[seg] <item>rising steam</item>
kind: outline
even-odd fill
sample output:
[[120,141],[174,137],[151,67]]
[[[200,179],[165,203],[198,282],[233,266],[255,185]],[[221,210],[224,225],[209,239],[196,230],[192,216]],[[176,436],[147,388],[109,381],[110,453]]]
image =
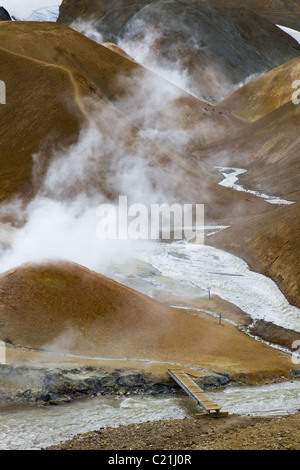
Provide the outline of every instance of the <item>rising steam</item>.
[[[91,118],[89,122],[84,122],[78,139],[73,145],[54,151],[45,172],[45,157],[42,150],[33,156],[33,179],[36,195],[27,206],[17,197],[14,202],[2,206],[1,215],[12,213],[22,222],[26,221],[14,235],[11,249],[5,251],[0,260],[0,270],[4,272],[26,262],[35,262],[47,259],[66,259],[105,274],[113,261],[129,258],[134,252],[135,247],[130,240],[99,240],[96,235],[97,220],[96,211],[98,206],[108,202],[117,204],[120,195],[126,195],[130,203],[160,204],[176,196],[166,181],[166,175],[156,161],[156,154],[165,152],[152,139],[176,141],[177,147],[184,147],[189,139],[186,132],[180,132],[173,120],[171,106],[181,95],[181,90],[158,78],[159,82],[145,74],[119,80],[126,80],[127,94],[122,103],[124,113],[108,102],[90,99],[84,99],[82,103]],[[182,175],[178,167],[172,176],[173,180],[180,180]],[[136,127],[126,115],[127,111],[141,127]],[[155,119],[160,115],[159,126]],[[163,117],[161,113],[162,102],[164,109]],[[147,100],[151,95],[151,107]]]

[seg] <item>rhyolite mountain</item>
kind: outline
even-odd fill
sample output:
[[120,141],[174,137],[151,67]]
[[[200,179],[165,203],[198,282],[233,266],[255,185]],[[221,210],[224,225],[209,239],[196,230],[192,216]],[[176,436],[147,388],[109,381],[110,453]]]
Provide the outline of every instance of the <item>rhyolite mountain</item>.
[[213,102],[223,99],[250,77],[264,73],[300,55],[300,45],[270,21],[256,12],[254,8],[249,9],[223,1],[213,2],[209,1],[187,0],[132,1],[122,0],[115,2],[100,0],[92,2],[85,0],[64,0],[60,8],[59,22],[70,26],[77,22],[88,22],[103,35],[103,41],[126,45],[126,51],[130,51],[140,57],[140,49],[144,47],[143,58],[143,65],[162,70],[166,75],[169,70],[175,69],[186,76],[186,89],[195,95]]
[[[217,8],[231,7],[247,9],[263,17],[274,24],[279,24],[297,30],[299,26],[300,17],[299,4],[298,0],[197,0],[201,4]],[[85,20],[89,18],[92,11],[94,18],[99,18],[99,4],[103,12],[106,12],[110,4],[112,8],[112,2],[103,0],[94,1],[82,0],[63,0],[61,7],[61,16],[64,17],[64,21],[72,21],[76,18],[81,18]],[[125,15],[129,18],[142,8],[152,2],[149,0],[135,0],[124,2],[124,0],[115,0],[113,3],[115,11],[115,21],[119,18],[120,25],[123,25]]]
[[[74,184],[63,188],[67,196],[95,190],[113,200],[121,191],[110,184],[112,172],[118,173],[118,167],[111,164],[112,151],[121,159],[128,152],[140,163],[141,147],[151,159],[148,169],[156,169],[149,172],[153,191],[171,198],[171,202],[179,201],[205,203],[207,220],[234,222],[235,218],[270,212],[276,208],[256,196],[221,187],[218,183],[223,178],[214,167],[218,165],[234,165],[248,169],[242,180],[247,188],[272,193],[296,201],[298,196],[299,164],[297,153],[299,107],[291,104],[283,92],[281,100],[273,98],[270,106],[268,93],[264,95],[265,107],[259,96],[257,86],[264,91],[274,76],[284,91],[287,69],[290,80],[295,76],[298,65],[297,59],[249,83],[215,107],[207,103],[172,87],[165,93],[167,82],[118,52],[121,50],[101,46],[69,28],[53,23],[2,22],[0,30],[2,78],[7,84],[7,105],[0,108],[2,122],[8,123],[0,128],[1,142],[1,199],[4,203],[20,196],[25,202],[33,198],[40,188],[34,165],[33,155],[40,154],[40,179],[57,151],[76,144],[83,128],[93,121],[94,103],[97,103],[99,130],[104,133],[111,147],[107,152],[102,146],[90,158],[95,162],[91,170]],[[290,245],[290,262],[283,264],[282,270],[297,275],[294,269],[298,254],[296,245]],[[245,114],[244,104],[239,110],[238,101],[247,96],[253,95],[252,105]],[[251,244],[246,243],[242,250],[252,252]],[[257,263],[264,266],[265,260],[257,254]],[[1,220],[14,223],[6,214]],[[284,284],[284,292],[289,297],[289,288]],[[141,135],[148,132],[147,139]],[[275,249],[274,258],[279,255]],[[171,89],[171,99],[167,99]],[[184,142],[179,141],[183,134]]]
[[[146,181],[154,198],[165,196],[162,202],[205,203],[207,221],[231,226],[210,238],[208,242],[242,256],[253,268],[272,277],[291,303],[299,306],[299,245],[297,236],[299,229],[299,107],[292,104],[288,91],[299,70],[299,45],[264,16],[258,2],[243,2],[244,8],[234,8],[231,3],[186,1],[152,2],[89,2],[85,1],[64,1],[61,6],[59,23],[0,22],[0,50],[1,78],[7,85],[7,104],[0,107],[0,200],[4,205],[20,198],[25,205],[37,195],[71,203],[79,196],[102,195],[109,202]],[[170,361],[178,360],[229,372],[266,374],[270,371],[277,375],[293,367],[283,353],[256,342],[230,324],[218,325],[213,317],[191,315],[156,302],[76,264],[53,260],[42,263],[22,265],[0,275],[0,339],[17,345],[58,350],[75,354],[142,357]],[[145,23],[148,31],[158,30],[160,39],[151,44],[158,65],[183,68],[189,71],[194,97],[130,58],[120,47],[122,41],[135,47],[144,40]],[[254,195],[220,186],[221,176],[217,165],[241,167],[248,170],[240,180],[245,188],[284,197],[295,203],[289,206],[277,207]],[[59,178],[65,156],[70,156],[68,170],[75,168],[75,179],[68,171],[63,184],[52,188],[43,186],[44,177],[54,161]],[[68,27],[74,20],[91,22],[102,32],[105,45],[100,45]],[[14,224],[16,212],[9,213],[9,206],[1,215],[1,221]],[[258,78],[235,90],[236,86],[250,75],[259,74]],[[148,187],[142,185],[141,197],[149,200]],[[280,8],[292,6],[293,2],[284,2]],[[132,180],[121,179],[132,171]]]
[[[1,121],[8,124],[0,128],[0,200],[7,201],[19,197],[28,202],[40,191],[44,175],[55,155],[75,145],[81,138],[85,129],[94,129],[99,141],[99,146],[85,144],[86,159],[82,161],[84,167],[74,182],[68,177],[63,188],[64,197],[74,197],[78,194],[96,192],[113,201],[124,191],[131,191],[129,186],[112,185],[112,180],[118,182],[129,164],[128,171],[133,167],[141,168],[140,175],[136,169],[135,186],[139,183],[139,178],[151,186],[152,195],[158,194],[164,201],[188,203],[206,203],[207,217],[223,217],[225,200],[228,212],[233,218],[238,207],[240,213],[249,214],[269,210],[268,204],[254,197],[221,187],[218,183],[222,177],[217,171],[205,162],[193,156],[194,148],[202,148],[225,137],[229,132],[232,136],[247,125],[247,121],[229,112],[224,112],[183,92],[124,56],[94,42],[71,29],[56,23],[20,22],[3,22],[0,29],[2,78],[7,84],[7,104],[0,108]],[[140,202],[151,202],[144,186]],[[55,198],[62,197],[58,191],[49,195]]]
[[[87,21],[102,34],[104,40],[118,43],[134,56],[140,57],[139,50],[144,47],[143,61],[159,70],[170,70],[187,71],[189,83],[188,88],[196,95],[211,101],[220,101],[218,112],[227,112],[245,119],[244,126],[204,145],[191,145],[190,150],[193,157],[217,166],[233,166],[248,169],[238,180],[245,188],[267,194],[280,196],[295,202],[299,200],[300,173],[299,162],[299,108],[291,102],[293,83],[299,76],[299,44],[280,30],[276,24],[300,30],[300,3],[292,0],[276,1],[247,0],[242,2],[218,0],[188,1],[120,1],[112,3],[107,1],[88,2],[84,0],[64,0],[60,9],[59,22],[72,25]],[[299,281],[299,246],[292,221],[298,212],[298,203],[288,208],[273,207],[269,217],[251,219],[213,237],[214,242],[247,259],[254,268],[271,276],[294,304],[299,305],[298,291]],[[242,87],[242,82],[257,75]],[[267,237],[263,242],[264,232]]]
[[161,363],[166,368],[175,362],[193,367],[200,367],[230,374],[247,374],[249,378],[274,377],[279,374],[288,376],[295,367],[284,353],[264,344],[245,334],[233,325],[224,323],[221,327],[213,317],[204,314],[194,315],[165,305],[83,267],[69,262],[50,262],[41,264],[29,264],[23,265],[0,276],[0,338],[14,345],[33,348],[45,353],[70,354],[119,360],[126,357],[124,368],[137,367],[140,362],[151,369],[151,362]]
[[257,191],[275,195],[285,195],[286,200],[299,201],[300,176],[299,157],[299,146],[300,142],[299,133],[300,106],[293,103],[292,96],[295,91],[293,85],[300,72],[300,56],[250,82],[235,92],[222,102],[224,108],[245,118],[250,122],[246,131],[227,141],[223,141],[219,147],[220,154],[230,155],[230,165],[236,165],[249,170],[239,179],[243,184]]
[[209,160],[219,165],[247,168],[247,172],[240,176],[238,183],[244,187],[264,194],[280,196],[295,203],[288,206],[279,207],[275,205],[271,213],[242,221],[216,236],[208,243],[213,243],[247,260],[252,268],[270,276],[279,286],[291,303],[299,307],[300,269],[300,256],[299,233],[300,168],[299,153],[300,140],[299,136],[300,106],[294,104],[291,98],[294,91],[293,84],[299,75],[300,58],[296,58],[253,80],[236,91],[221,103],[224,109],[237,113],[249,121],[248,127],[231,139],[225,139],[211,150]]

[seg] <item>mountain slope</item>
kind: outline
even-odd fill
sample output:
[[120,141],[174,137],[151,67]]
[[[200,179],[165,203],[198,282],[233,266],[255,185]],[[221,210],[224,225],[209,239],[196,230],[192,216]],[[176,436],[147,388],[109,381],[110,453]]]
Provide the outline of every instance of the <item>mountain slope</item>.
[[234,93],[221,103],[224,108],[239,113],[251,122],[241,133],[210,150],[210,158],[217,165],[248,169],[239,178],[237,183],[247,189],[270,195],[280,196],[287,200],[298,202],[294,205],[278,208],[274,206],[273,211],[260,217],[245,220],[213,237],[211,242],[247,260],[254,269],[271,277],[290,301],[299,307],[299,284],[300,280],[299,261],[300,257],[299,246],[299,203],[300,191],[299,130],[300,106],[291,102],[293,90],[292,85],[297,78],[299,70],[299,59],[295,59],[252,81]]
[[[30,199],[41,189],[55,199],[62,196],[73,197],[80,193],[98,193],[112,200],[131,188],[122,176],[129,172],[141,188],[140,202],[150,197],[145,191],[145,184],[157,189],[157,194],[152,190],[153,197],[160,197],[167,201],[207,203],[207,215],[220,217],[224,210],[224,200],[228,205],[228,211],[234,213],[237,205],[247,214],[269,209],[263,201],[250,197],[254,204],[249,205],[249,198],[218,186],[220,177],[216,171],[192,156],[190,147],[195,148],[220,139],[229,132],[233,135],[245,126],[245,121],[228,112],[224,113],[204,102],[182,92],[164,80],[110,49],[99,45],[69,28],[53,23],[3,22],[0,27],[2,70],[2,77],[7,83],[7,105],[0,108],[2,122],[9,122],[10,126],[2,126],[0,130],[0,164],[1,200],[9,200],[17,196]],[[59,186],[50,191],[41,187],[54,158],[63,159],[68,155],[76,161],[79,157],[77,153],[88,156],[83,160],[81,169],[72,180],[72,167]],[[149,108],[147,99],[152,102]]]
[[95,357],[145,359],[176,362],[231,373],[240,373],[264,375],[268,376],[278,373],[286,373],[292,368],[289,358],[282,353],[254,340],[231,325],[219,325],[214,318],[203,315],[195,316],[185,312],[170,308],[106,278],[75,264],[62,262],[37,265],[24,265],[0,277],[0,312],[1,318],[0,337],[17,345],[43,349],[60,353],[70,353]]
[[254,122],[243,132],[238,136],[218,147],[220,157],[214,160],[221,165],[226,162],[225,166],[234,166],[247,169],[247,173],[245,173],[239,178],[239,182],[246,188],[258,191],[265,194],[281,196],[292,201],[298,201],[300,196],[299,190],[300,186],[299,141],[299,128],[300,106],[289,101],[277,109]]
[[[300,6],[298,0],[230,0],[226,0],[226,5],[234,7],[242,7],[250,10],[270,21],[274,24],[278,24],[289,27],[293,29],[299,30],[300,22]],[[224,5],[224,0],[203,0],[204,2],[215,5]]]
[[253,122],[267,115],[291,101],[293,93],[297,90],[293,86],[294,82],[298,80],[300,75],[300,57],[286,63],[251,81],[239,89],[222,101],[222,105],[225,109]]
[[219,100],[229,95],[235,87],[252,75],[264,73],[299,55],[300,45],[273,24],[254,12],[245,8],[236,8],[224,2],[211,3],[192,0],[129,1],[123,0],[116,4],[103,0],[92,2],[84,0],[66,0],[61,4],[58,22],[69,25],[78,20],[78,24],[88,21],[103,35],[103,41],[120,43],[128,53],[144,65],[170,75],[174,69],[183,76],[188,90],[197,96],[213,101]]
[[206,243],[215,245],[240,257],[246,260],[254,271],[261,272],[273,279],[290,302],[294,305],[300,308],[300,300],[299,296],[300,288],[300,246],[299,242],[300,224],[300,204],[299,203],[286,207],[276,208],[272,213],[252,218],[236,224],[236,225],[210,237]]
[[232,166],[248,169],[246,173],[239,177],[239,183],[249,189],[272,195],[283,196],[290,201],[299,200],[300,175],[299,152],[299,120],[300,106],[295,104],[292,99],[295,92],[294,82],[297,82],[300,71],[300,59],[297,58],[249,82],[220,103],[219,108],[232,113],[236,113],[248,120],[249,125],[230,139],[225,139],[211,149],[210,154],[212,159],[217,165]]

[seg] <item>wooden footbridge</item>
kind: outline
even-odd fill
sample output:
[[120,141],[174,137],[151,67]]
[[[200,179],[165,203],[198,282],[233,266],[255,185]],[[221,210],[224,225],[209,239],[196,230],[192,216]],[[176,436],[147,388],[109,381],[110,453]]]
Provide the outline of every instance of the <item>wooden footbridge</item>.
[[203,391],[188,374],[183,371],[179,369],[168,370],[169,375],[175,380],[178,385],[190,396],[205,410],[205,413],[200,414],[196,414],[196,417],[209,416],[227,416],[229,412],[221,412],[221,407],[214,403]]

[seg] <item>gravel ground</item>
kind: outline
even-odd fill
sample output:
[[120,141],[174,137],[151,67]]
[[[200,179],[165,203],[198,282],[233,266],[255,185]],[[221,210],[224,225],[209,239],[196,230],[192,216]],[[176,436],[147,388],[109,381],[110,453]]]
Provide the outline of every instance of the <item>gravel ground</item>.
[[186,450],[300,450],[300,413],[270,418],[260,417],[231,415],[227,417],[213,418],[186,418],[182,420],[170,420],[127,425],[116,428],[102,428],[96,431],[76,436],[71,440],[49,448],[49,450]]

